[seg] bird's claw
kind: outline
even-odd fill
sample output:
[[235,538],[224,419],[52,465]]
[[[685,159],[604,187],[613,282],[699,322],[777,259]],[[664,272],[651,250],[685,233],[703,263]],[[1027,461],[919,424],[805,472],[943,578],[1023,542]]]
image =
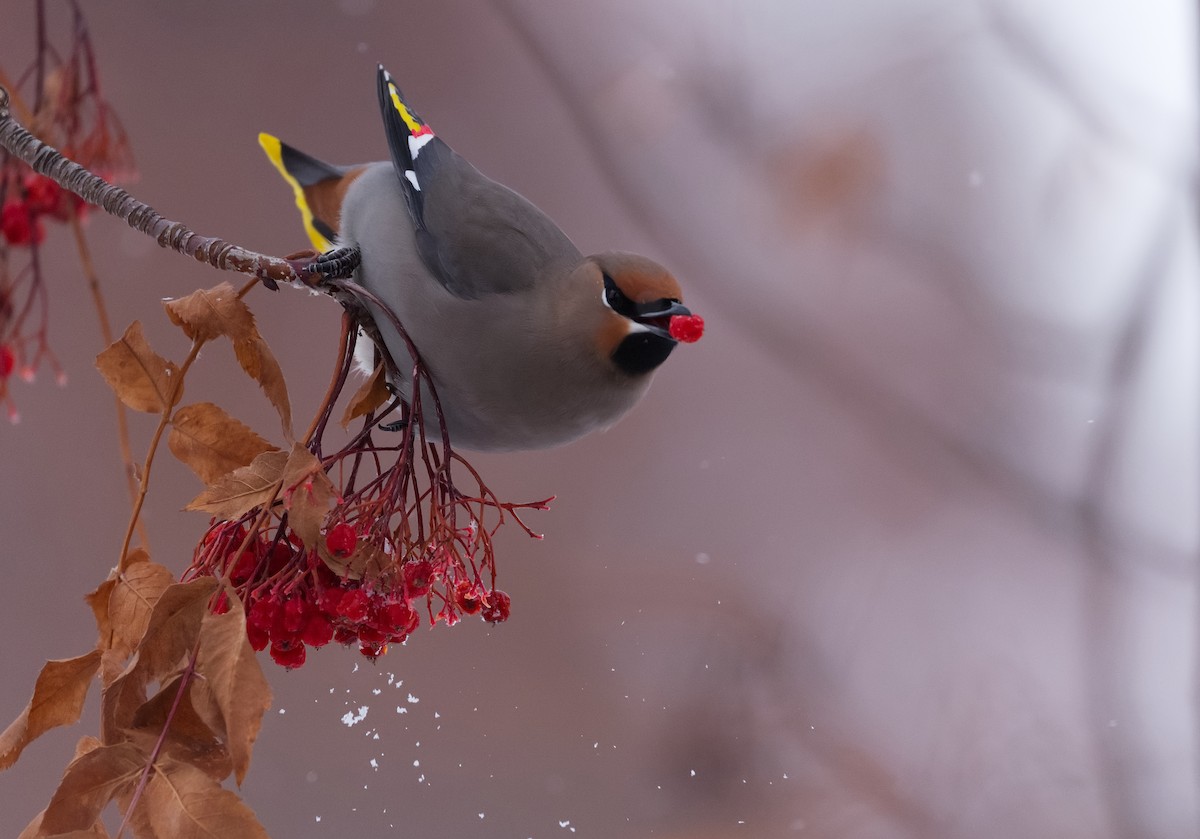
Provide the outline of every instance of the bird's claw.
[[305,273],[312,274],[322,274],[327,280],[350,279],[361,262],[361,254],[358,247],[342,246],[318,255],[305,266]]

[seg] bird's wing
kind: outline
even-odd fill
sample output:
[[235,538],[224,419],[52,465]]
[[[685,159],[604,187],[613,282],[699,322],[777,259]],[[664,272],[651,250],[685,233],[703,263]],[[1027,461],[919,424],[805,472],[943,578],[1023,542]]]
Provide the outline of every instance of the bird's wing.
[[431,131],[428,125],[409,107],[390,74],[380,66],[378,80],[380,105],[393,164],[405,197],[422,261],[438,281],[457,297],[472,298],[523,290],[543,279],[567,272],[582,256],[563,232],[544,214],[522,196],[482,175]]

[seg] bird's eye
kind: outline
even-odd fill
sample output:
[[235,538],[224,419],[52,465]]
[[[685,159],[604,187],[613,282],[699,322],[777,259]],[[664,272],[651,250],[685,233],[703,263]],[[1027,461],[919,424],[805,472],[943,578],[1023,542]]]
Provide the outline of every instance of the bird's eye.
[[619,288],[611,276],[605,273],[603,277],[604,283],[604,294],[603,299],[606,305],[614,311],[627,317],[633,317],[634,304]]

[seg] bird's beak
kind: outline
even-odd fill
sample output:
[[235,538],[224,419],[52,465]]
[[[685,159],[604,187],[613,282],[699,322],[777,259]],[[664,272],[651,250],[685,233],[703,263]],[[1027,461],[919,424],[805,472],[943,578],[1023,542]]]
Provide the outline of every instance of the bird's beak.
[[681,315],[686,316],[691,314],[690,310],[677,300],[662,299],[643,303],[635,304],[635,322],[664,337],[670,338],[670,323],[672,317]]

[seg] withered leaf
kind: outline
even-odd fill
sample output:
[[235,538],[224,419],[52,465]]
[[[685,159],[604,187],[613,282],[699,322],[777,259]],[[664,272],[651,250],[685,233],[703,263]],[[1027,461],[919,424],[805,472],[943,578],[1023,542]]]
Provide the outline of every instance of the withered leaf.
[[122,661],[129,656],[143,637],[154,606],[165,591],[173,582],[172,574],[166,567],[150,561],[143,550],[139,550],[133,554],[125,568],[113,581],[107,609],[112,631],[110,647],[116,655],[116,662]]
[[210,289],[198,290],[184,297],[164,302],[167,313],[172,322],[181,328],[190,339],[208,341],[223,335],[235,341],[246,337],[256,330],[252,312],[229,282],[223,282]]
[[109,839],[109,834],[101,821],[97,821],[90,830],[74,830],[49,837],[41,828],[45,811],[42,811],[22,832],[17,839]]
[[375,581],[391,564],[389,558],[378,546],[369,542],[361,543],[352,555],[341,559],[330,552],[324,540],[317,539],[318,554],[328,567],[338,576],[356,580]]
[[266,505],[272,500],[288,460],[288,452],[273,450],[257,455],[248,466],[238,468],[211,484],[186,506],[185,510],[205,512],[224,520],[234,520],[255,507]]
[[85,600],[92,610],[96,621],[98,634],[97,648],[103,650],[108,649],[111,645],[111,638],[113,629],[109,609],[111,594],[116,585],[116,579],[111,577],[99,585],[96,589],[85,596]]
[[177,458],[191,468],[204,483],[211,484],[237,468],[248,466],[259,454],[277,448],[244,424],[229,415],[215,404],[204,402],[178,408],[172,418],[172,429],[168,438],[169,448]]
[[267,834],[252,812],[235,793],[224,788],[201,770],[168,758],[156,764],[158,769],[151,779],[137,808],[155,836],[176,839],[213,839],[217,837],[236,837],[240,839],[268,839]]
[[153,351],[145,340],[140,322],[134,320],[123,336],[99,354],[96,359],[96,366],[124,404],[134,410],[152,413],[160,413],[174,406],[182,395],[183,389],[178,367]]
[[74,831],[89,831],[96,822],[108,802],[125,788],[136,784],[146,764],[147,757],[134,745],[129,742],[97,747],[74,760],[68,766],[62,780],[42,816],[41,835],[53,836]]
[[288,513],[288,522],[293,531],[301,538],[305,545],[311,548],[317,545],[322,525],[336,501],[337,493],[319,460],[301,445],[297,443],[290,454],[283,479],[284,495]]
[[183,675],[168,680],[161,689],[138,709],[134,715],[127,736],[149,753],[155,747],[170,716],[170,723],[167,727],[161,753],[198,767],[218,781],[228,777],[233,769],[228,750],[212,727],[199,716],[192,701],[193,692],[198,683],[195,679],[190,679],[181,698],[177,696]]
[[294,439],[289,396],[281,367],[264,339],[255,329],[251,335],[234,341],[235,354],[244,371],[257,382],[279,415],[284,437],[289,441]]
[[84,655],[69,659],[48,661],[39,673],[30,702],[21,713],[0,736],[0,770],[10,767],[28,744],[52,728],[75,723],[79,718],[92,679],[100,665],[101,651],[97,649]]
[[200,577],[185,583],[176,583],[165,589],[154,605],[144,634],[137,648],[139,660],[136,666],[145,672],[148,680],[157,680],[174,670],[195,646],[203,616],[207,611],[209,600],[219,584],[213,577]]
[[369,378],[363,383],[350,400],[341,421],[342,428],[346,428],[355,419],[373,412],[388,402],[390,395],[386,382],[385,364],[380,363],[375,369]]
[[101,738],[103,742],[112,743],[122,740],[131,724],[135,713],[147,700],[147,684],[149,680],[144,669],[140,669],[136,651],[123,671],[118,672],[104,687],[101,697]]
[[220,615],[206,614],[202,622],[200,648],[197,660],[197,672],[202,675],[222,718],[226,742],[233,761],[236,781],[241,784],[249,767],[253,745],[258,735],[262,717],[271,704],[271,691],[254,651],[247,640],[244,610],[239,607]]

